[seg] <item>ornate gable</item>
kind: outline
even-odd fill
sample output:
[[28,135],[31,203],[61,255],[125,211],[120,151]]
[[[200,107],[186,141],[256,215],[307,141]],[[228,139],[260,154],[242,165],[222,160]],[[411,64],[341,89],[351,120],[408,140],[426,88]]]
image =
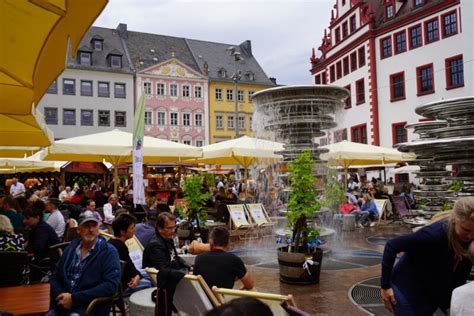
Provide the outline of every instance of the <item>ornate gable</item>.
[[140,71],[141,74],[145,74],[157,76],[164,76],[176,78],[202,79],[205,79],[205,77],[193,70],[188,67],[175,58],[166,61],[148,68]]

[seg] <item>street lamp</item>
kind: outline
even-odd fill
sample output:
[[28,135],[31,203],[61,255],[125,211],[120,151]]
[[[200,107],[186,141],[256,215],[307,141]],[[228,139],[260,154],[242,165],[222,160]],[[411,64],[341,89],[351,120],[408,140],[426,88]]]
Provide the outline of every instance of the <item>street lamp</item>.
[[231,46],[226,50],[229,51],[230,55],[234,57],[234,73],[232,77],[232,79],[234,83],[234,87],[235,109],[235,138],[239,138],[239,119],[238,98],[238,80],[240,79],[240,75],[237,70],[237,63],[244,63],[244,58],[242,57],[240,52],[237,52],[234,46]]

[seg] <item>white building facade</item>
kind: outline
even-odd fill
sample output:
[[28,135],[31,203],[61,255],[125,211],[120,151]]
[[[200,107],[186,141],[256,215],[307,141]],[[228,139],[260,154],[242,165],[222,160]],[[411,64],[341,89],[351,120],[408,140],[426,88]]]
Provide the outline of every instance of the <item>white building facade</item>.
[[370,1],[346,0],[337,0],[332,16],[329,31],[325,33],[320,50],[322,55],[317,58],[314,51],[311,59],[313,79],[315,84],[332,84],[345,87],[351,91],[351,98],[347,100],[344,110],[336,114],[337,127],[333,129],[324,137],[319,139],[320,144],[333,143],[344,140],[391,147],[396,143],[409,141],[416,137],[404,128],[405,125],[424,120],[415,113],[415,108],[420,105],[435,101],[474,94],[473,77],[473,28],[472,24],[473,10],[473,2],[466,0],[374,0]]

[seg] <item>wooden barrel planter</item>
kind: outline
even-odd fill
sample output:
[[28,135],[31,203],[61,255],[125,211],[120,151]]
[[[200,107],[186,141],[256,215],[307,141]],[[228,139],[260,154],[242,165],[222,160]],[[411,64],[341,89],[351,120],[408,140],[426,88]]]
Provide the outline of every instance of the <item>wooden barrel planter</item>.
[[[311,254],[298,253],[286,252],[287,248],[280,248],[278,252],[278,258],[280,273],[280,281],[284,283],[304,285],[307,284],[314,284],[319,283],[323,254],[323,249],[317,248],[315,252]],[[303,268],[304,263],[310,255],[314,265],[308,264],[307,269]]]

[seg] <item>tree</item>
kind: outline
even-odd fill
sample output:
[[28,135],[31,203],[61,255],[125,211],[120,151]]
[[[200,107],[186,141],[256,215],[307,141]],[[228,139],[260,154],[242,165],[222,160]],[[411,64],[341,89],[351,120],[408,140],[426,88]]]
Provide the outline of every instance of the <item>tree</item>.
[[205,226],[207,219],[207,213],[204,207],[207,200],[210,199],[211,195],[209,192],[203,192],[203,175],[199,174],[191,174],[186,177],[184,184],[184,198],[183,198],[186,203],[187,210],[186,215],[189,219],[191,224],[195,219],[199,229],[201,222],[201,226]]

